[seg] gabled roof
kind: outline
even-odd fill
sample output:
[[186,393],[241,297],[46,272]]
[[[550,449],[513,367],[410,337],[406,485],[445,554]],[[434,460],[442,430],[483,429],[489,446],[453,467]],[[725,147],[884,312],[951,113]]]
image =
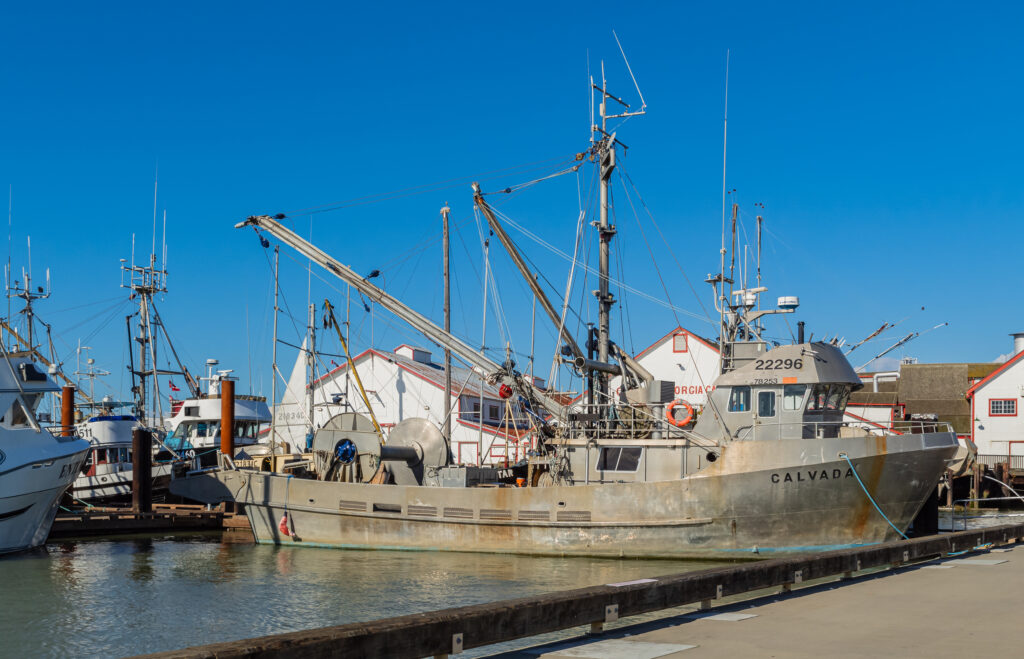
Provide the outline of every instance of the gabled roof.
[[990,374],[970,387],[966,393],[968,399],[972,398],[975,391],[987,384],[1024,357],[1024,351],[1019,352]]
[[689,336],[694,338],[707,347],[716,352],[720,352],[718,345],[694,333],[681,326],[678,326],[653,343],[648,347],[634,356],[634,359],[639,359],[646,354],[663,344],[676,334],[682,332]]

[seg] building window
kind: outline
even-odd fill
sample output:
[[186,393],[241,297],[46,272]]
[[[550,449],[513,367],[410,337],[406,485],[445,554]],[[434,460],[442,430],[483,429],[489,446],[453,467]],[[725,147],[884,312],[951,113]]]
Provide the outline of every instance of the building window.
[[737,386],[732,388],[728,408],[728,412],[745,412],[750,410],[750,397],[751,391],[749,386]]
[[480,421],[480,403],[478,399],[476,400],[472,400],[466,401],[468,409],[462,412],[463,418],[469,421]]
[[1016,399],[991,399],[989,402],[989,412],[990,416],[1016,416],[1017,412],[1016,407]]
[[684,332],[680,332],[673,335],[672,339],[673,341],[673,353],[679,353],[688,352],[688,334]]
[[610,447],[601,449],[597,467],[597,471],[632,472],[637,472],[643,449],[639,447]]

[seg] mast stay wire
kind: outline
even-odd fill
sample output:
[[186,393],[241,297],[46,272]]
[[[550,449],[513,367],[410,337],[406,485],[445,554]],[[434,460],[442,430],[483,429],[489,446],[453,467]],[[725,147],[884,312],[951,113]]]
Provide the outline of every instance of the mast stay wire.
[[[609,278],[609,283],[619,286],[633,294],[659,305],[702,321],[712,323],[710,319],[688,310],[677,307],[666,301],[629,285],[616,279]],[[574,260],[572,256],[549,243],[496,209],[491,209],[507,223],[530,239],[561,258],[571,263]],[[580,264],[577,259],[577,264],[585,270],[597,275],[592,267]]]
[[683,268],[671,245],[660,228],[646,202],[621,162],[619,168],[620,176],[630,185],[637,197],[639,203],[644,210],[654,226],[677,266],[687,284],[705,315],[708,323],[714,323],[707,309],[702,301],[693,284]]
[[462,186],[471,181],[487,181],[515,173],[524,173],[546,168],[551,163],[563,163],[575,161],[575,154],[572,160],[567,161],[564,155],[520,165],[488,171],[477,175],[463,176],[382,193],[376,193],[325,204],[297,209],[285,213],[286,215],[299,214],[320,214],[357,206],[365,205],[433,192]]
[[[704,380],[703,376],[697,363],[692,351],[686,351],[702,388],[705,392],[708,405],[714,410],[716,418],[718,421],[721,428],[728,433],[717,407],[713,401],[709,391],[707,391],[707,385]],[[656,260],[652,249],[644,231],[635,207],[627,191],[625,192],[626,196],[634,213],[636,221],[645,245],[647,248],[653,264],[664,289],[666,297],[670,300],[668,289],[661,274],[661,272],[657,265]],[[657,226],[652,214],[649,209],[639,196],[639,193],[633,185],[634,190],[640,199],[652,222]],[[677,315],[675,315],[674,306],[673,307],[673,312],[678,327],[683,327]],[[708,322],[712,322],[705,307],[701,304],[702,309],[704,309]],[[689,280],[686,276],[678,262],[676,259],[677,264],[689,284]],[[693,288],[692,284],[689,286],[696,296],[696,292]],[[628,175],[624,174],[620,174],[627,180],[628,180]],[[658,228],[658,230],[664,240],[664,236]],[[630,183],[632,187],[632,181],[630,180]],[[672,258],[675,258],[674,253]],[[623,187],[625,191],[625,185]],[[695,317],[699,317],[694,314]]]

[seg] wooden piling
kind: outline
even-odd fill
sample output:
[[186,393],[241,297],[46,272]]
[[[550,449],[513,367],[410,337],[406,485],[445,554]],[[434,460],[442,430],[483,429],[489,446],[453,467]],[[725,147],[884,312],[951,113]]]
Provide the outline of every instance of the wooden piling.
[[148,513],[152,511],[152,433],[147,429],[139,427],[133,430],[132,437],[132,508],[135,513]]
[[234,381],[230,379],[224,378],[221,382],[221,399],[222,405],[221,416],[221,454],[229,456],[234,456]]
[[72,436],[74,431],[74,399],[75,387],[70,385],[62,387],[61,404],[61,435],[67,437]]

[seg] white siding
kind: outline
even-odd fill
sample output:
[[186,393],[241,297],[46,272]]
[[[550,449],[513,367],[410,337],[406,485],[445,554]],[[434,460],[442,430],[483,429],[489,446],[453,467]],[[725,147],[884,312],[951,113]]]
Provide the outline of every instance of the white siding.
[[[695,406],[704,406],[707,401],[707,393],[714,388],[713,383],[719,374],[719,351],[685,330],[680,328],[660,340],[638,356],[637,361],[653,375],[656,380],[667,380],[675,383],[675,397],[686,401]],[[614,377],[610,383],[614,391],[619,392],[621,377]]]
[[[973,392],[972,403],[974,430],[974,439],[980,455],[1007,456],[1010,448],[1010,441],[1024,440],[1024,417],[1021,407],[1024,402],[1024,359],[1019,359],[1004,370],[996,374],[987,382]],[[990,409],[991,400],[1006,400],[1013,401],[1014,415],[992,415]],[[1024,455],[1024,444],[1016,444],[1012,446],[1012,455]]]

